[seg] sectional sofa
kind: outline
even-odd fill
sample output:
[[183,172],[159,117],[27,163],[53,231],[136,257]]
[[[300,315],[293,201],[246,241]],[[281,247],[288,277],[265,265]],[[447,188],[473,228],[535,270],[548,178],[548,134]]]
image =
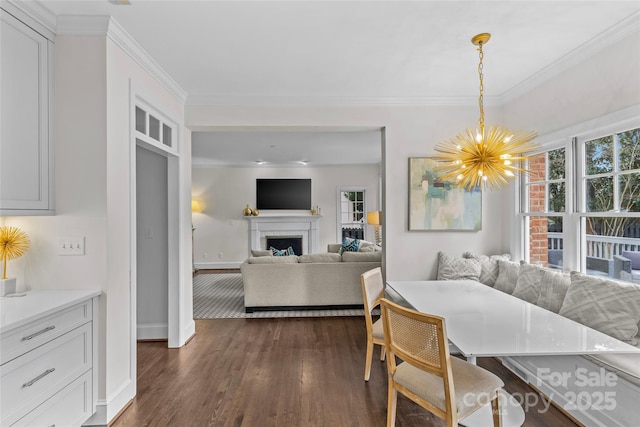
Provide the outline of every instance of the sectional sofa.
[[[463,254],[463,258],[455,258],[439,253],[438,280],[459,279],[472,279],[574,320],[640,348],[640,285],[582,274],[577,272],[565,272],[546,268],[536,265],[510,261],[508,255],[480,256],[468,253]],[[640,354],[611,354],[611,355],[502,357],[502,363],[517,375],[550,398],[556,404],[581,423],[587,426],[625,427],[640,426]]]
[[360,280],[360,274],[381,265],[381,251],[355,252],[338,253],[341,244],[329,244],[327,253],[286,256],[272,256],[267,252],[256,252],[250,257],[242,263],[240,268],[243,278],[245,310],[249,313],[259,310],[352,308],[362,308],[363,302]]

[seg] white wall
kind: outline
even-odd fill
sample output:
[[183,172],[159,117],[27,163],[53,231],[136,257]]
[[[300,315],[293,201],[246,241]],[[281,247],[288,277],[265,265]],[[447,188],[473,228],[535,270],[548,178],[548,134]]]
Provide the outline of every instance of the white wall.
[[633,106],[640,102],[640,31],[636,31],[604,49],[593,52],[593,56],[582,61],[544,82],[533,89],[504,105],[503,113],[506,120],[518,126],[524,126],[537,130],[541,136]]
[[[237,267],[249,255],[249,223],[241,214],[247,204],[255,208],[257,178],[310,178],[312,182],[312,206],[319,205],[322,217],[319,223],[319,247],[321,251],[326,251],[327,244],[336,242],[336,218],[337,187],[342,186],[358,186],[366,189],[368,210],[377,210],[380,205],[378,198],[379,169],[377,165],[363,166],[310,167],[252,168],[194,168],[192,172],[192,197],[200,202],[204,212],[193,214],[195,257],[196,268]],[[374,232],[369,229],[372,241]],[[223,254],[222,258],[217,257],[219,253]]]

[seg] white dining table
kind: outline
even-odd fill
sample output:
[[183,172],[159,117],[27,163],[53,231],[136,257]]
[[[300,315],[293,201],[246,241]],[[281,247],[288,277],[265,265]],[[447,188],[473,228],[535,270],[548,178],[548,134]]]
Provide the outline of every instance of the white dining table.
[[[417,311],[443,317],[449,342],[471,363],[476,363],[476,357],[563,355],[576,355],[618,353],[640,353],[640,349],[555,313],[473,280],[427,281],[390,281],[386,282],[389,296],[401,299]],[[520,426],[524,421],[524,410],[511,399],[507,399],[510,404],[503,415],[503,425]],[[492,425],[489,404],[480,411],[465,420],[464,425]]]

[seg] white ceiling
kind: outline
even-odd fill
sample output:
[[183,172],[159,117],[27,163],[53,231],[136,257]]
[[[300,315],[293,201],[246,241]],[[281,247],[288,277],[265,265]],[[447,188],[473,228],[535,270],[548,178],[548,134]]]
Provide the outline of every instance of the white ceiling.
[[[569,65],[573,61],[618,38],[629,28],[637,28],[640,20],[640,1],[521,1],[252,1],[177,1],[131,0],[131,5],[117,6],[106,0],[84,0],[66,1],[42,0],[38,2],[55,15],[111,15],[188,94],[187,104],[229,105],[392,104],[476,103],[478,87],[477,73],[478,54],[469,39],[479,32],[490,32],[493,38],[485,48],[485,94],[487,103],[503,101]],[[222,132],[217,135],[194,135],[194,156],[205,156],[212,143],[218,144],[217,156],[222,159],[225,152],[234,163],[244,161],[237,147],[239,138],[246,144],[259,139],[266,141],[256,147],[244,145],[252,160],[274,154],[269,148],[276,140],[293,151],[287,136],[298,141],[308,136],[279,133],[257,137],[255,132],[238,135]],[[315,132],[309,137],[317,147],[326,148],[329,143]],[[360,151],[363,138],[353,145]],[[333,136],[345,137],[344,132],[333,132]],[[353,137],[357,132],[346,132]]]

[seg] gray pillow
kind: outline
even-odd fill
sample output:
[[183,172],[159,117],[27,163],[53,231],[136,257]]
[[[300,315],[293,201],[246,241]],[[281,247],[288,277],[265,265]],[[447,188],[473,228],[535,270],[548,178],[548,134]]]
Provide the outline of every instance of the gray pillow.
[[471,259],[457,258],[449,256],[443,252],[438,252],[438,265],[437,280],[461,280],[466,279],[479,281],[481,266],[479,261],[475,259]]
[[499,271],[498,260],[503,260],[507,261],[511,259],[509,254],[488,256],[484,255],[475,255],[469,252],[465,252],[462,258],[475,259],[479,261],[481,265],[481,272],[479,276],[479,281],[484,284],[493,287],[498,276]]
[[516,285],[512,295],[523,300],[533,304],[536,304],[539,298],[540,294],[541,283],[543,268],[540,266],[532,264],[523,263],[520,266]]
[[571,282],[570,274],[545,268],[542,273],[540,294],[536,305],[546,309],[555,313],[559,313],[567,291]]
[[635,337],[638,333],[638,322],[640,322],[640,286],[630,283],[617,281],[599,277],[590,276],[577,272],[570,272],[571,283],[567,292],[559,314],[635,346],[637,342]]
[[498,260],[499,272],[498,276],[495,283],[494,288],[506,293],[512,294],[515,289],[517,283],[520,266],[520,262],[514,262],[502,260]]

